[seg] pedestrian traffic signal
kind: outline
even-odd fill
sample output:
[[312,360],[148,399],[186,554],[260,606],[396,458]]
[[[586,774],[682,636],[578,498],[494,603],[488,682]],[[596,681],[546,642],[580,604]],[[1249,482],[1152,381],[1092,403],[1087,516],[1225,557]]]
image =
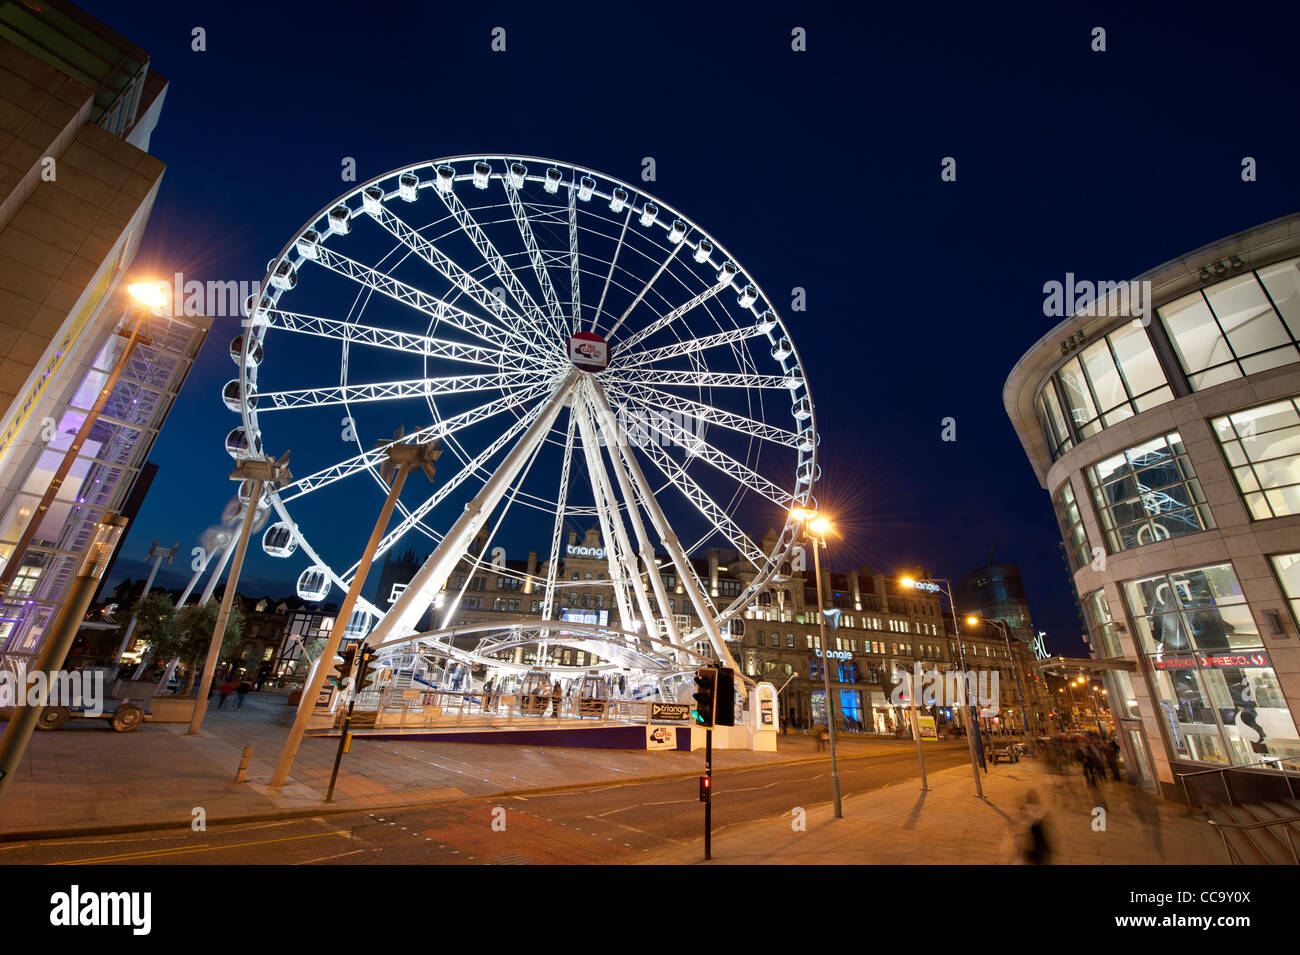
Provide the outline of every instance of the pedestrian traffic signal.
[[356,646],[349,646],[340,651],[327,677],[328,681],[338,688],[343,688],[352,672],[355,662]]
[[719,667],[716,671],[717,675],[715,689],[714,724],[720,726],[735,726],[735,703],[734,670],[726,667]]
[[712,782],[711,777],[706,775],[700,777],[699,802],[708,802],[711,795]]
[[357,676],[355,681],[356,693],[359,694],[363,692],[374,683],[378,675],[378,668],[374,665],[375,651],[362,643],[357,649]]
[[695,702],[691,715],[693,719],[697,724],[708,727],[713,726],[716,694],[719,669],[712,667],[702,667],[697,670],[694,680],[696,691],[692,694]]

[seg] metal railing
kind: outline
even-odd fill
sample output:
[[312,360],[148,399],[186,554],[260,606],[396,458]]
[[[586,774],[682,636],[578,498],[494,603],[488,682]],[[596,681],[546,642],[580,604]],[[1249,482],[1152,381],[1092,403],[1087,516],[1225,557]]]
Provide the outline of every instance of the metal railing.
[[[1296,797],[1292,777],[1282,765],[1290,762],[1300,766],[1300,758],[1292,757],[1276,757],[1238,766],[1227,766],[1185,773],[1178,773],[1187,803],[1190,807],[1192,804],[1186,780],[1191,777],[1197,777],[1215,774],[1219,774],[1230,805],[1237,805],[1236,796],[1232,791],[1230,782],[1227,775],[1230,771],[1249,770],[1262,766],[1275,766],[1286,781],[1290,797],[1293,801]],[[1202,802],[1201,807],[1206,808]]]
[[1288,841],[1294,864],[1300,865],[1300,855],[1297,855],[1293,824],[1300,823],[1300,814],[1269,820],[1261,820],[1251,823],[1230,822],[1211,819],[1209,823],[1218,831],[1231,864],[1247,864],[1235,854],[1227,838],[1226,830],[1231,829],[1244,831],[1281,825],[1285,826]]
[[[576,697],[553,697],[548,694],[490,694],[388,687],[379,692],[361,693],[352,716],[352,726],[363,728],[494,728],[527,725],[559,726],[566,722],[612,722],[642,724],[650,723],[651,701],[585,699]],[[334,716],[334,726],[341,726],[343,713],[341,708]]]

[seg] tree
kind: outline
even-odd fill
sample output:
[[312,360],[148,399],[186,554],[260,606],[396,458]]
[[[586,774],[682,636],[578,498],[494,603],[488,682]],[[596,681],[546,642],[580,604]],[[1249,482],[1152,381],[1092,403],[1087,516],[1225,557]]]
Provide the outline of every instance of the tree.
[[[190,671],[184,695],[188,695],[192,690],[200,666],[205,664],[220,608],[217,603],[211,601],[201,606],[187,606],[177,613],[177,628],[180,634],[180,645],[176,653]],[[219,662],[234,652],[242,639],[244,616],[239,604],[233,604],[227,622],[218,657]]]
[[[175,608],[172,599],[164,593],[152,593],[142,600],[138,601],[132,611],[136,621],[136,627],[132,634],[133,638],[146,640],[148,645],[142,655],[142,660],[168,658],[177,652],[180,639]],[[127,615],[128,622],[132,615]],[[124,623],[123,628],[129,624]]]

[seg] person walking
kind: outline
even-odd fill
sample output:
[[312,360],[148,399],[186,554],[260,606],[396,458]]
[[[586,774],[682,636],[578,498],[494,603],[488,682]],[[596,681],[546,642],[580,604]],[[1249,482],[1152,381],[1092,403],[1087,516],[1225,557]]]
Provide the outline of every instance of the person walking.
[[552,716],[556,718],[560,717],[560,713],[562,702],[562,691],[560,682],[556,681],[553,686],[551,693]]
[[229,698],[235,689],[235,684],[228,677],[221,685],[219,690],[220,696],[218,705],[218,709],[222,709]]
[[235,709],[241,709],[247,694],[252,689],[248,680],[242,680],[238,685],[236,690],[237,694],[237,698],[235,704]]
[[1104,750],[1105,756],[1114,780],[1119,781],[1120,777],[1119,761],[1120,747],[1115,737],[1111,735],[1104,745]]
[[1025,801],[1016,817],[1010,820],[1002,848],[1003,863],[1015,865],[1046,865],[1050,863],[1052,853],[1047,833],[1046,812],[1039,800],[1036,790],[1026,792]]

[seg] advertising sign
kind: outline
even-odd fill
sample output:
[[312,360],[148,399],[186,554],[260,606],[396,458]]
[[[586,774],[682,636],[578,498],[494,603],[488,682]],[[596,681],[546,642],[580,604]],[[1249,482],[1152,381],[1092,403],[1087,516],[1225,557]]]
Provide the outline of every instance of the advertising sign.
[[931,716],[918,715],[917,717],[920,737],[923,741],[928,740],[938,741],[937,727],[935,718]]
[[686,703],[667,703],[651,702],[651,720],[680,721],[689,721],[691,705]]
[[603,370],[609,365],[609,346],[602,337],[592,332],[579,332],[570,337],[569,344],[569,358],[574,365],[583,371],[594,372]]
[[759,729],[775,729],[775,716],[774,701],[766,696],[761,696],[759,702]]
[[660,726],[647,726],[647,750],[671,750],[676,749],[676,739],[677,731],[676,727]]
[[322,686],[315,704],[316,708],[329,708],[336,688],[333,684],[327,682]]
[[1165,654],[1149,658],[1152,669],[1159,671],[1195,670],[1198,661],[1202,669],[1247,668],[1258,668],[1271,667],[1271,662],[1267,653],[1262,650],[1239,651],[1224,650],[1212,652],[1199,652],[1194,658],[1192,654]]

